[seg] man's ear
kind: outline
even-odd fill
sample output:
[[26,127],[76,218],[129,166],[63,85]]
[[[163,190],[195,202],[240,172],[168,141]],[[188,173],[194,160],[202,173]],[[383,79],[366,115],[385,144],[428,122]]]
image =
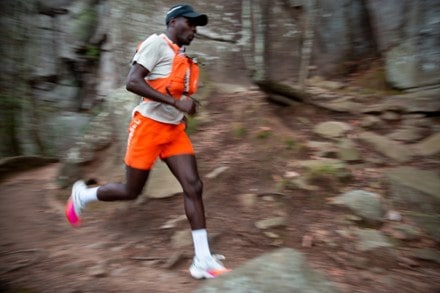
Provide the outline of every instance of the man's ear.
[[172,18],[168,23],[168,27],[174,27],[174,26],[176,22],[176,18]]

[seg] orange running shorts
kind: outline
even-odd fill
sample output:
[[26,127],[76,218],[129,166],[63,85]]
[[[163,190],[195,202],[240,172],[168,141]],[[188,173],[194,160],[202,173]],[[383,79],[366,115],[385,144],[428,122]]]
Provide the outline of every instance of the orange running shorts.
[[143,116],[140,113],[136,112],[129,125],[129,133],[125,158],[125,164],[135,169],[147,170],[151,169],[157,158],[165,159],[172,156],[187,154],[194,154],[194,150],[191,142],[185,131],[185,126],[183,122],[177,125],[159,122]]

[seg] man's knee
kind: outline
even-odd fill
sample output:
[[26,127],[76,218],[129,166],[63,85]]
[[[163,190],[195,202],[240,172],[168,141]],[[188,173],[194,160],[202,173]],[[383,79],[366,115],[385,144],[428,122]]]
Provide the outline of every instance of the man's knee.
[[129,200],[133,200],[137,199],[140,195],[141,194],[133,193],[127,193],[126,195],[126,199]]
[[202,195],[203,189],[203,183],[199,178],[195,178],[191,180],[186,180],[188,181],[184,184],[183,185],[184,192],[187,196],[194,197],[199,197]]
[[126,199],[129,200],[134,200],[138,198],[142,193],[142,190],[133,189],[127,188],[126,191]]

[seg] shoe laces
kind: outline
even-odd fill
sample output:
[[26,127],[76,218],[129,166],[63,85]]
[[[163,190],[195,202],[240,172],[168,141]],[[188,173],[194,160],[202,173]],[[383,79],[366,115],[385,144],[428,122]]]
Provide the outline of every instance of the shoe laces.
[[224,255],[218,254],[212,254],[212,256],[216,261],[220,262],[226,259]]
[[84,204],[82,200],[81,201],[80,192],[81,190],[87,188],[84,182],[80,181],[82,182],[77,182],[74,187],[73,198],[75,211],[78,215],[81,214],[84,209]]
[[220,262],[226,258],[222,255],[216,254],[214,254],[210,257],[206,258],[204,264],[207,268],[208,269],[218,270],[222,270],[225,269],[225,268],[222,262]]

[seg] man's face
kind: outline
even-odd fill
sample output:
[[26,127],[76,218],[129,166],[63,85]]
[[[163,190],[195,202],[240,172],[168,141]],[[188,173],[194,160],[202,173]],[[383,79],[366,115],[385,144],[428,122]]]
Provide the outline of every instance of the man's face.
[[190,45],[190,44],[194,38],[197,31],[196,29],[196,25],[190,19],[183,17],[178,17],[174,19],[173,18],[174,23],[175,35],[176,35],[177,43],[179,46],[186,45]]

